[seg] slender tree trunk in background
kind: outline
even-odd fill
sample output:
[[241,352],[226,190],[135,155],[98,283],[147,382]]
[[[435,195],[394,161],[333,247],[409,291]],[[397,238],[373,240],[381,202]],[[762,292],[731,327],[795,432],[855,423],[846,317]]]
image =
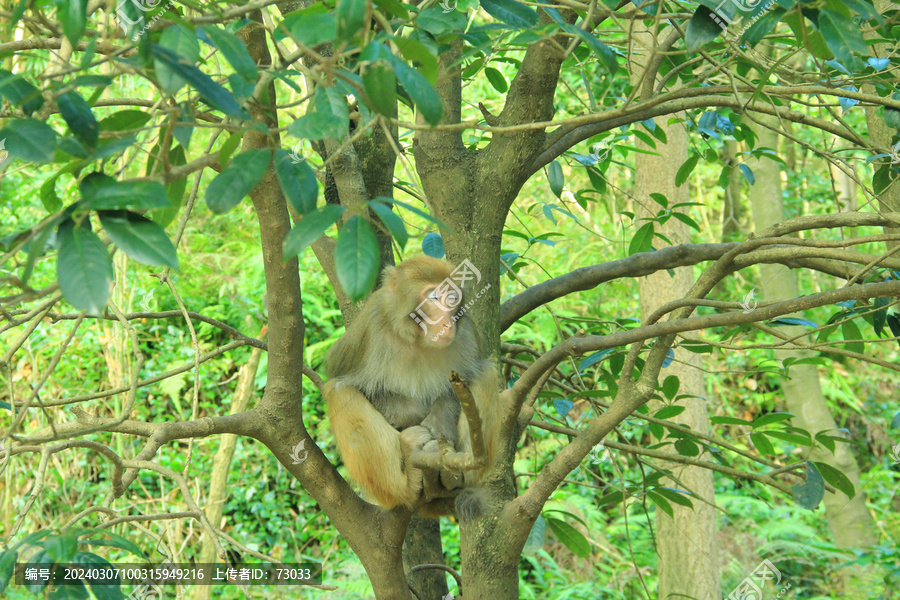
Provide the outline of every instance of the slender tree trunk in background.
[[836,210],[843,212],[849,212],[857,210],[857,206],[855,201],[856,195],[856,183],[843,169],[833,164],[829,163],[829,167],[836,195]]
[[[659,556],[659,580],[658,599],[689,597],[699,600],[717,600],[721,598],[720,570],[716,540],[716,515],[713,507],[694,498],[692,508],[673,505],[674,520],[658,509],[657,548]],[[687,134],[682,124],[666,125],[667,119],[656,119],[657,126],[665,128],[668,144],[657,144],[658,155],[636,154],[634,197],[637,217],[655,216],[661,208],[648,194],[664,193],[670,207],[676,203],[690,201],[688,184],[675,188],[675,174],[687,158]],[[679,394],[697,396],[678,402],[687,409],[674,419],[696,431],[707,432],[709,428],[705,385],[700,366],[700,356],[681,349],[675,349],[675,359],[668,368],[661,370],[660,379],[673,375],[681,381]],[[693,268],[677,268],[674,277],[663,271],[641,279],[639,285],[642,320],[666,302],[682,297],[694,281]],[[680,482],[669,481],[667,485],[688,491],[714,504],[713,472],[700,468],[673,464],[668,465]],[[655,45],[654,33],[636,21],[633,83],[638,84],[647,62],[647,50]],[[686,224],[670,218],[663,227],[656,227],[675,244],[690,242]],[[665,449],[675,452],[671,445]],[[701,455],[705,461],[710,457]]]
[[[873,144],[882,148],[886,149],[891,147],[892,138],[896,131],[888,127],[881,116],[881,112],[875,107],[870,107],[865,110],[869,137]],[[879,210],[886,212],[895,212],[900,211],[900,183],[895,183],[878,196]],[[888,57],[893,50],[892,44],[881,43],[871,46],[871,51],[875,57]],[[875,0],[874,4],[879,13],[883,14],[890,8],[894,7],[895,3],[890,0]],[[883,232],[895,234],[900,233],[900,228],[893,228],[885,227]],[[900,240],[886,243],[889,249],[899,245]],[[862,87],[862,91],[870,93],[874,87],[867,85]],[[878,37],[875,32],[867,33],[867,37]],[[875,163],[876,170],[884,163],[880,161]]]
[[[226,499],[227,478],[235,451],[237,436],[232,434],[222,434],[217,454],[213,460],[209,491],[205,512],[210,523],[217,528],[221,528],[224,503]],[[253,347],[248,362],[241,367],[238,384],[228,414],[235,414],[245,411],[254,388],[253,384],[259,366],[262,350]],[[215,544],[205,533],[202,538],[202,548],[199,562],[204,564],[217,562]],[[190,596],[195,600],[210,600],[214,586],[204,586],[194,586]],[[266,328],[264,325],[260,333],[260,340],[265,336]]]
[[[819,447],[811,453],[810,459],[827,463],[844,473],[854,485],[857,493],[852,500],[840,492],[826,493],[824,501],[826,518],[836,545],[843,549],[875,544],[874,527],[861,490],[859,468],[849,446],[843,443],[837,443],[835,453]],[[802,364],[790,367],[790,377],[782,381],[782,388],[788,411],[795,415],[794,424],[809,431],[814,437],[820,431],[835,430],[837,426],[822,392],[816,365]],[[775,161],[764,159],[754,166],[756,182],[750,194],[755,231],[760,231],[783,220],[782,184],[779,165]],[[765,300],[779,300],[798,296],[798,286],[793,273],[784,265],[760,264],[760,287]],[[837,572],[843,576],[845,589],[840,598],[871,598],[869,594],[875,584],[873,572],[854,571],[848,568]],[[766,128],[753,126],[761,146],[777,148],[779,135]],[[816,356],[812,351],[778,350],[775,356],[780,360],[790,357],[801,358]],[[778,329],[791,336],[803,335],[804,327],[783,327]],[[759,120],[778,126],[766,116],[758,115]]]

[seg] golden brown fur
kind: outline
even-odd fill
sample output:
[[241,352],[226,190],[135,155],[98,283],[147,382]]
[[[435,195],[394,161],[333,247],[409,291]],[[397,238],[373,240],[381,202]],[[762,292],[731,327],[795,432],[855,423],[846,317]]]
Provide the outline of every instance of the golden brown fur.
[[[483,422],[489,465],[496,450],[496,432],[498,427],[496,370],[491,362],[482,356],[472,322],[446,309],[456,297],[440,296],[440,284],[451,275],[452,265],[436,258],[417,257],[385,270],[383,286],[369,297],[353,323],[328,354],[327,369],[329,380],[324,389],[328,415],[337,443],[351,477],[360,484],[367,496],[386,509],[402,505],[413,509],[422,503],[423,471],[408,464],[409,456],[418,449],[435,450],[438,438],[444,438],[460,451],[471,451],[469,427],[449,384],[449,372],[456,371],[468,382]],[[465,473],[464,486],[477,484],[480,472]],[[434,502],[426,512],[440,511],[447,503]],[[422,305],[423,320],[409,315]]]

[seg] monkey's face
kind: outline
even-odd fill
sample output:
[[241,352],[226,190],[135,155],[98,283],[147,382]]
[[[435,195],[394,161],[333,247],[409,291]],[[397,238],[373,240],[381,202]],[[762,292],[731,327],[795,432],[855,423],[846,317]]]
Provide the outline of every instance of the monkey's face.
[[419,294],[417,308],[409,315],[420,328],[418,339],[423,347],[436,349],[445,348],[453,342],[456,334],[456,327],[462,302],[462,293],[456,286],[445,281],[437,285],[430,285],[423,288]]

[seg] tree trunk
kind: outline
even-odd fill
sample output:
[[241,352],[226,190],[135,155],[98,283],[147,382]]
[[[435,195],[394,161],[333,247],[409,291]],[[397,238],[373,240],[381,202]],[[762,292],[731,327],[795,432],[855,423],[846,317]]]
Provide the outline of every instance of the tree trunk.
[[448,593],[447,576],[446,572],[436,569],[421,570],[415,573],[411,572],[412,567],[427,564],[444,564],[440,531],[440,522],[436,519],[413,516],[408,529],[403,548],[404,569],[409,583],[422,599],[431,598],[442,598]]
[[[892,138],[896,131],[888,127],[880,115],[878,107],[866,107],[866,117],[869,137],[873,144],[883,149],[888,149],[891,145]],[[894,183],[878,196],[880,210],[887,212],[900,212],[900,183]],[[892,48],[891,44],[882,43],[871,46],[871,50],[874,56],[881,57],[891,56]],[[890,8],[895,8],[895,3],[889,0],[875,0],[874,4],[879,13],[883,14]],[[900,228],[893,228],[885,227],[884,232],[890,234],[900,233]],[[899,241],[887,242],[887,247],[891,249],[900,243]],[[867,85],[861,89],[865,92],[871,92],[874,87]],[[879,161],[874,164],[876,170],[882,167],[885,161]],[[878,37],[877,33],[873,31],[866,37]]]
[[[674,519],[658,510],[657,550],[659,555],[659,598],[688,597],[704,600],[717,600],[721,598],[720,570],[716,540],[716,516],[714,507],[694,499],[692,508],[674,506]],[[668,144],[658,144],[656,151],[661,155],[636,154],[634,198],[638,217],[654,217],[661,207],[648,194],[663,193],[668,200],[668,206],[689,201],[688,184],[675,188],[675,174],[687,158],[687,134],[682,124],[666,125],[664,119],[657,119],[657,125],[666,131]],[[697,396],[678,402],[687,409],[674,420],[690,426],[694,430],[704,432],[709,430],[705,385],[699,355],[676,348],[674,362],[660,373],[661,379],[674,374],[681,382],[679,394]],[[664,271],[642,278],[639,285],[642,320],[666,302],[682,297],[694,281],[692,268],[677,268],[673,277]],[[701,468],[673,464],[668,465],[681,483],[669,481],[668,485],[678,489],[685,488],[696,496],[714,503],[713,473]],[[664,226],[656,228],[676,244],[690,241],[686,225],[675,219],[669,219]],[[654,46],[653,34],[635,22],[635,39],[642,47],[638,53]],[[647,57],[638,55],[633,73],[633,82],[638,83],[647,63]]]
[[[216,455],[213,460],[209,492],[205,511],[208,520],[215,527],[220,528],[226,496],[227,479],[236,444],[237,436],[232,434],[223,434]],[[229,414],[236,414],[245,411],[253,391],[253,383],[259,366],[262,350],[255,347],[251,352],[248,362],[241,367],[238,384],[231,403]],[[199,562],[205,564],[216,562],[216,551],[214,542],[204,534]],[[191,596],[195,600],[207,600],[211,598],[212,586],[194,586]],[[265,334],[265,326],[260,335],[261,339]]]
[[[834,454],[820,447],[811,453],[810,459],[827,463],[844,473],[858,491],[852,500],[840,492],[826,493],[824,501],[827,521],[836,545],[842,549],[870,545],[875,542],[874,527],[865,505],[865,497],[860,489],[860,478],[858,465],[848,445],[838,442]],[[790,367],[790,376],[781,383],[788,411],[795,415],[794,424],[809,431],[814,437],[820,431],[836,430],[837,426],[823,395],[815,365],[803,364]],[[783,220],[782,185],[778,163],[764,158],[754,168],[756,182],[750,195],[755,229],[758,232]],[[760,286],[765,300],[779,300],[798,296],[798,286],[793,273],[784,265],[760,264]],[[874,583],[863,572],[843,569],[845,590],[841,598],[868,598]],[[776,149],[779,135],[766,128],[754,126],[760,145]],[[789,357],[802,358],[815,355],[811,351],[777,350],[776,357],[781,360]],[[784,327],[779,329],[790,336],[803,335],[804,327]],[[765,123],[768,116],[758,116]],[[767,121],[776,127],[777,122]]]

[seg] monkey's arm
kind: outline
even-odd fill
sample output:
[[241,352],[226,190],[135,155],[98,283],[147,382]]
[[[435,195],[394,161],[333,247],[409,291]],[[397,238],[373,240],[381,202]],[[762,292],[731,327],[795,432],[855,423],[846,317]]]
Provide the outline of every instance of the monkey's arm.
[[351,476],[376,503],[389,509],[402,504],[412,508],[420,498],[422,487],[422,471],[407,464],[410,454],[421,447],[431,439],[430,433],[424,427],[412,427],[400,432],[393,428],[358,390],[333,379],[326,383],[324,390],[328,415],[340,453]]
[[452,393],[439,397],[432,405],[426,418],[420,424],[429,430],[435,440],[445,439],[455,448],[458,437],[458,422],[461,408],[458,398]]

